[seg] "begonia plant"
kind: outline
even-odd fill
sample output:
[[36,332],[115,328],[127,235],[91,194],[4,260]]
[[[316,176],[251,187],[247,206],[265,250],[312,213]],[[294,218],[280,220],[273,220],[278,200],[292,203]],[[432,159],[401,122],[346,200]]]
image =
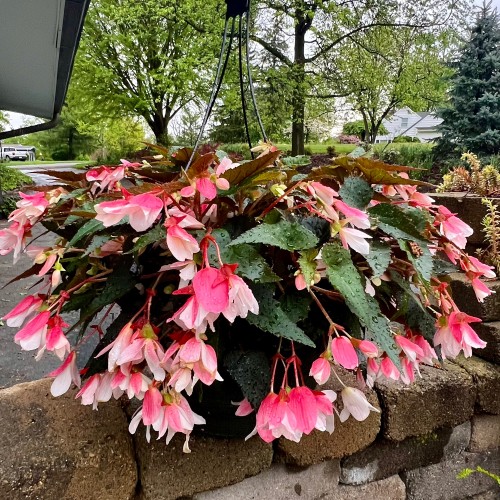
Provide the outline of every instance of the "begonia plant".
[[[221,151],[195,156],[192,165],[186,169],[191,151],[157,148],[159,155],[141,163],[101,166],[81,173],[47,172],[61,181],[61,187],[42,186],[22,196],[10,218],[11,225],[0,232],[0,255],[27,253],[35,263],[22,277],[39,275],[38,290],[22,300],[3,318],[10,327],[19,328],[13,339],[22,349],[59,357],[63,364],[53,372],[52,394],[59,397],[76,384],[82,403],[94,407],[113,398],[137,398],[141,403],[129,426],[133,433],[142,422],[149,440],[151,428],[169,442],[175,433],[186,434],[185,452],[194,426],[206,424],[199,402],[211,398],[210,386],[229,384],[238,389],[236,416],[253,415],[253,432],[268,443],[281,436],[296,441],[316,429],[333,433],[335,418],[364,420],[374,408],[362,390],[382,378],[412,383],[422,364],[439,366],[439,361],[486,346],[470,325],[481,320],[457,309],[444,274],[456,265],[466,272],[480,302],[492,292],[479,278],[495,276],[491,268],[463,251],[472,229],[427,195],[416,191],[420,182],[409,178],[412,168],[390,165],[364,157],[340,157],[321,167],[310,168],[281,161],[279,150],[268,144],[260,144],[257,158],[237,165]],[[55,233],[54,245],[43,249],[30,241],[35,224]],[[94,336],[98,345],[83,369],[76,368],[80,347]],[[333,376],[343,387],[340,393],[320,388]],[[356,374],[357,385],[344,381],[339,366]],[[79,320],[70,326],[62,315],[70,311],[79,311]],[[105,329],[106,317],[119,306],[120,315]]]

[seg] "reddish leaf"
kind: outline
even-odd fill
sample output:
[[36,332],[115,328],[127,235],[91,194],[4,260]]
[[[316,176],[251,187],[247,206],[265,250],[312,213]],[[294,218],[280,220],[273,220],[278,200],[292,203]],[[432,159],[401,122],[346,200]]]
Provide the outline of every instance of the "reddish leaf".
[[204,172],[213,164],[216,158],[215,153],[207,153],[195,159],[188,171],[188,175],[195,177]]
[[39,171],[44,174],[58,179],[65,180],[71,183],[79,182],[84,181],[86,172],[77,173],[70,171],[46,170]]
[[226,171],[221,177],[222,177],[229,181],[231,186],[237,186],[250,177],[265,169],[274,163],[281,153],[279,150],[274,152],[271,152],[261,157],[243,164],[238,167]]

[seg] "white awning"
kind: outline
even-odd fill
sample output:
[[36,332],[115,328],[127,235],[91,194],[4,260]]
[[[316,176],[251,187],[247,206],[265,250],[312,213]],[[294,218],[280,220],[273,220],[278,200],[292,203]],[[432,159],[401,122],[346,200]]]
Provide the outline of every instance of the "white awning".
[[0,0],[0,110],[12,111],[36,116],[42,118],[52,119],[59,114],[64,102],[75,55],[85,16],[90,0]]

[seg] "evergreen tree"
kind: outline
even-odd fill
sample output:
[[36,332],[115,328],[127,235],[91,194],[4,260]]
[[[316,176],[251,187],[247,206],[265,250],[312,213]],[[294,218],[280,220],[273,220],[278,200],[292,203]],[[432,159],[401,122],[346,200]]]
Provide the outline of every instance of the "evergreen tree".
[[454,65],[457,71],[451,80],[451,88],[449,94],[449,107],[439,112],[444,121],[441,127],[443,135],[436,149],[436,156],[442,158],[449,155],[470,151],[480,155],[488,156],[500,153],[500,26],[497,11],[491,9],[491,3],[483,5],[469,39],[462,49],[458,60]]

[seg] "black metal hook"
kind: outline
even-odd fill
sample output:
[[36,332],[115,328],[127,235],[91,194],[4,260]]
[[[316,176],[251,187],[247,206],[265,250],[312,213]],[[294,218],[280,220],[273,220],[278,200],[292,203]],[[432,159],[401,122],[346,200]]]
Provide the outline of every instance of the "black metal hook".
[[[267,138],[257,106],[251,73],[249,50],[250,0],[226,0],[227,10],[218,64],[210,98],[202,121],[201,127],[196,140],[189,160],[186,166],[186,171],[191,165],[219,93],[226,70],[232,46],[235,30],[236,19],[238,18],[238,48],[239,70],[240,90],[245,131],[250,150],[252,146],[250,138],[244,90],[243,57],[242,54],[244,41],[246,56],[246,75],[249,87],[253,107],[259,126],[263,140],[267,142]],[[243,20],[245,20],[245,38],[243,41]],[[229,24],[231,24],[230,33],[228,32],[229,28]]]

